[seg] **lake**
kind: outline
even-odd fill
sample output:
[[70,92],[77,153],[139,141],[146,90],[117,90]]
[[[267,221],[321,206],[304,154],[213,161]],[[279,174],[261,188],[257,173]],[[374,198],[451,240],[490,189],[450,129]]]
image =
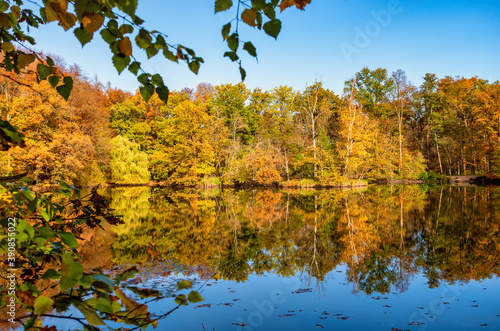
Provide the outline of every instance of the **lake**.
[[[112,206],[125,223],[116,227],[85,232],[81,252],[87,268],[102,267],[112,272],[136,265],[142,271],[135,281],[139,287],[155,289],[170,297],[147,302],[151,312],[163,316],[158,325],[159,330],[365,330],[456,330],[461,329],[500,330],[500,188],[476,187],[409,185],[380,186],[348,190],[234,190],[179,190],[143,187],[111,188],[106,193],[112,200]],[[175,283],[183,279],[190,280],[205,299],[200,303],[178,306],[174,301],[175,294],[187,294],[189,290],[175,291]],[[57,326],[71,328],[71,324],[56,319]]]

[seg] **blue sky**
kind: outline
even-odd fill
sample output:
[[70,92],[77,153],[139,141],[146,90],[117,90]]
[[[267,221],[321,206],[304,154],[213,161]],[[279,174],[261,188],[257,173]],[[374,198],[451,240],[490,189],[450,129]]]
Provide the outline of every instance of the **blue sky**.
[[[476,75],[491,81],[500,80],[500,19],[500,0],[313,0],[304,12],[291,7],[278,16],[283,22],[283,27],[277,41],[252,27],[240,23],[240,40],[251,40],[257,49],[258,61],[242,52],[243,66],[247,72],[246,85],[251,88],[271,89],[279,85],[289,85],[299,90],[317,80],[322,80],[327,87],[341,94],[344,81],[366,66],[372,69],[382,67],[391,72],[402,68],[414,84],[420,85],[426,72],[435,73],[439,78],[447,75],[471,77]],[[143,63],[143,67],[151,72],[160,73],[171,90],[179,90],[185,87],[194,87],[201,82],[216,84],[240,82],[238,66],[222,56],[226,49],[220,33],[221,27],[235,16],[235,11],[230,11],[214,15],[213,0],[187,0],[179,1],[139,0],[138,15],[146,21],[145,26],[151,30],[155,29],[166,33],[169,37],[167,41],[173,44],[180,43],[192,48],[205,59],[198,76],[191,73],[184,64],[176,64],[157,56]],[[136,78],[125,70],[120,76],[111,65],[111,53],[98,34],[83,49],[71,33],[66,33],[54,23],[35,32],[37,40],[37,49],[61,56],[69,64],[77,63],[89,77],[95,75],[104,83],[110,81],[112,85],[133,92],[138,86]]]

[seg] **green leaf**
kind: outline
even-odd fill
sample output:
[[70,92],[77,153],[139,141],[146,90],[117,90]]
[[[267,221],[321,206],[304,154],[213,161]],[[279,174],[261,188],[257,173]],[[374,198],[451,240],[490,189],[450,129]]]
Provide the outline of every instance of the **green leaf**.
[[70,254],[66,254],[62,256],[62,267],[60,271],[60,273],[63,277],[74,280],[79,280],[83,275],[83,268],[80,262],[76,261],[75,262],[73,258]]
[[113,314],[114,312],[114,308],[113,310],[112,303],[106,298],[102,297],[97,300],[97,304],[95,307],[98,311],[110,314]]
[[154,74],[151,79],[152,83],[157,86],[164,86],[164,83],[162,78],[161,75],[157,74]]
[[70,190],[72,188],[69,185],[62,181],[60,181],[59,184],[60,185],[62,189],[66,190]]
[[155,45],[153,45],[149,46],[146,50],[146,52],[148,59],[149,59],[155,56],[158,52],[158,50]]
[[184,289],[190,289],[188,288],[192,287],[192,282],[191,282],[187,280],[183,280],[177,283],[177,287],[179,290]]
[[156,37],[155,48],[159,49],[163,49],[168,48],[168,47],[164,38],[160,35],[159,35]]
[[39,296],[36,300],[34,306],[34,310],[36,315],[40,316],[52,310],[54,305],[54,301],[51,299],[47,297],[43,296]]
[[196,291],[192,291],[188,294],[188,298],[189,302],[194,303],[200,302],[204,300],[200,294]]
[[238,48],[239,44],[239,40],[238,33],[234,32],[232,35],[228,37],[227,42],[229,48],[234,52],[236,52]]
[[32,214],[35,211],[40,203],[41,200],[38,198],[36,198],[32,200],[28,205],[28,209]]
[[135,39],[137,46],[139,46],[141,48],[146,50],[147,48],[151,46],[152,42],[152,38],[150,34],[147,30],[143,29],[141,29]]
[[143,98],[147,103],[154,93],[155,90],[153,85],[149,83],[140,87],[139,90]]
[[78,247],[78,243],[74,234],[73,233],[65,232],[63,232],[58,233],[58,234],[61,239],[63,243],[72,248],[74,248]]
[[245,42],[243,48],[245,50],[252,56],[255,57],[257,57],[256,49],[252,43],[250,42]]
[[276,39],[279,34],[281,30],[281,21],[277,19],[272,19],[264,24],[263,26],[265,33]]
[[5,12],[9,7],[9,3],[5,1],[0,1],[0,12]]
[[73,81],[72,77],[68,76],[65,76],[63,79],[64,86],[65,84],[70,91],[73,89]]
[[[34,244],[39,246],[43,246],[47,240],[46,238],[38,237],[34,237],[36,238],[32,238],[34,239],[32,240]],[[18,240],[19,242],[19,239]]]
[[25,187],[21,188],[25,197],[30,201],[33,201],[36,197],[35,193],[32,192],[32,191],[27,188],[23,188]]
[[231,23],[230,22],[223,26],[223,27],[221,31],[223,38],[223,40],[226,40],[228,38],[230,31],[231,27]]
[[161,101],[162,101],[165,103],[169,102],[168,101],[169,95],[169,89],[165,86],[159,86],[157,87],[156,88],[156,92]]
[[261,12],[257,12],[256,18],[257,24],[257,28],[260,30],[262,27],[262,23],[263,21]]
[[192,61],[188,63],[188,66],[191,71],[196,74],[198,74],[199,69],[200,65],[201,64],[197,61]]
[[[74,300],[77,301],[73,303],[76,308],[84,315],[88,323],[92,324],[93,325],[104,325],[103,321],[102,320],[93,309],[89,309],[89,307],[84,303],[88,303],[86,302],[78,301]],[[97,302],[94,301],[96,300],[89,299],[90,306],[95,305],[97,306]],[[89,328],[87,325],[87,330],[96,330],[96,328]]]
[[91,297],[93,298],[90,298],[84,301],[85,303],[93,308],[95,308],[97,306],[98,300],[96,297]]
[[46,207],[45,207],[41,209],[41,214],[43,218],[47,221],[50,221],[51,219],[52,214],[48,208]]
[[61,86],[57,86],[56,89],[60,96],[64,98],[67,101],[69,98],[71,91],[66,85],[59,85]]
[[77,280],[68,278],[66,277],[62,277],[59,283],[60,290],[63,292],[67,291],[74,287],[78,282]]
[[258,11],[263,10],[266,4],[266,0],[251,0],[251,2],[252,8],[253,8]]
[[232,0],[215,0],[215,13],[216,13],[227,10],[233,6],[233,4]]
[[126,34],[134,32],[132,31],[134,30],[132,25],[126,24],[122,24],[119,29],[119,32],[123,34]]
[[183,295],[179,295],[175,298],[174,302],[179,305],[187,305],[188,303],[188,301],[185,295],[181,294]]
[[[35,233],[34,229],[30,224],[23,220],[20,220],[18,224],[16,228],[16,229],[19,234],[24,233],[29,234],[27,235],[31,238],[34,237]],[[17,238],[18,240],[21,238]]]
[[135,75],[137,75],[140,68],[140,63],[136,61],[133,62],[129,65],[128,70]]
[[238,53],[232,52],[225,52],[224,55],[224,57],[229,57],[233,62],[238,60],[239,58],[237,54]]
[[84,313],[85,319],[86,317],[87,322],[94,326],[105,325],[105,324],[99,316],[98,314],[90,310],[86,310]]
[[110,44],[117,40],[117,36],[116,36],[110,32],[110,31],[106,29],[102,29],[100,32],[102,39],[109,44]]
[[29,318],[24,325],[24,329],[26,330],[30,330],[34,326],[37,321],[38,320],[36,316],[33,316]]
[[266,16],[272,20],[273,20],[276,18],[275,5],[271,4],[273,3],[268,3],[264,6],[263,10]]
[[145,21],[141,19],[141,18],[137,16],[133,16],[132,20],[134,24],[139,26],[143,24]]
[[85,274],[79,279],[78,283],[83,286],[86,287],[90,287],[92,284],[92,275]]
[[[11,125],[8,121],[4,121],[0,119],[0,130],[13,142],[17,143],[21,143],[23,140],[24,135],[23,135],[18,131],[17,127]],[[4,139],[6,138],[5,136]]]
[[59,274],[56,270],[52,269],[48,269],[44,274],[42,277],[42,279],[55,279],[59,278],[60,275]]
[[125,13],[133,17],[135,16],[135,12],[137,7],[137,0],[115,0],[116,6]]
[[13,43],[8,42],[4,42],[3,44],[2,42],[1,49],[6,52],[11,52],[15,50],[15,47],[11,44]]
[[93,38],[93,34],[89,34],[86,29],[79,27],[78,27],[73,30],[75,36],[79,41],[81,43],[82,47],[86,44],[90,42]]
[[149,84],[149,81],[148,74],[144,74],[146,73],[139,75],[137,78],[137,79],[140,83],[144,85]]
[[168,49],[166,47],[163,51],[163,54],[165,58],[171,61],[178,63],[178,59],[176,55]]
[[130,58],[131,57],[120,54],[120,55],[115,54],[112,58],[113,63],[119,74],[127,67],[130,62]]
[[40,80],[45,80],[51,73],[50,67],[40,63],[37,66],[37,71],[40,78]]
[[246,77],[246,72],[240,65],[239,69],[241,77],[241,80],[244,81]]
[[53,76],[49,76],[48,79],[49,84],[54,88],[56,87],[60,80],[60,77],[56,75],[51,75]]

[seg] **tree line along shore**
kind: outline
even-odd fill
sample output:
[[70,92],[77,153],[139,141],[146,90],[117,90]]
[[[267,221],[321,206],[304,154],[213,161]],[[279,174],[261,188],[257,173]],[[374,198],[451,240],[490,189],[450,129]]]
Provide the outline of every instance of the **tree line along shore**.
[[357,186],[376,181],[410,181],[443,180],[452,175],[477,175],[483,180],[492,180],[500,174],[499,130],[500,126],[500,83],[487,81],[477,77],[439,77],[428,73],[420,86],[413,85],[401,69],[391,73],[381,68],[372,70],[364,68],[346,81],[343,94],[336,94],[319,81],[300,90],[287,86],[280,86],[268,91],[257,88],[251,90],[242,83],[217,85],[199,84],[196,88],[170,92],[168,104],[154,95],[147,103],[140,95],[115,88],[85,76],[77,65],[65,67],[65,73],[73,78],[74,89],[67,103],[47,82],[37,83],[35,75],[4,73],[0,81],[1,119],[10,121],[24,136],[24,144],[0,153],[1,177],[26,171],[39,185],[51,185],[63,181],[81,186],[108,183],[115,185],[143,184],[185,186],[260,186],[309,187]]

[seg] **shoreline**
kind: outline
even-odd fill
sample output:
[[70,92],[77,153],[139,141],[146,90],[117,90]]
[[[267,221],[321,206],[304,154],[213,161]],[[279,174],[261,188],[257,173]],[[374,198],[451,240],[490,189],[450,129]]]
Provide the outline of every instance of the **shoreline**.
[[[256,183],[234,184],[204,184],[200,183],[194,184],[180,184],[170,183],[166,181],[151,181],[144,183],[118,183],[109,181],[96,185],[108,188],[131,187],[151,187],[181,189],[189,188],[204,189],[253,189],[260,188],[283,189],[340,189],[363,188],[373,185],[414,185],[433,184],[437,185],[441,184],[455,186],[489,186],[487,185],[500,186],[500,178],[487,178],[486,176],[472,175],[466,175],[462,176],[456,175],[452,176],[446,176],[442,179],[428,180],[398,179],[388,179],[372,181],[362,180],[333,185],[325,185],[308,182],[302,185],[296,180],[291,183],[283,182],[270,185],[265,185]],[[33,186],[33,190],[45,192],[61,188],[56,184],[44,186]],[[97,186],[85,185],[80,188],[91,188]]]

